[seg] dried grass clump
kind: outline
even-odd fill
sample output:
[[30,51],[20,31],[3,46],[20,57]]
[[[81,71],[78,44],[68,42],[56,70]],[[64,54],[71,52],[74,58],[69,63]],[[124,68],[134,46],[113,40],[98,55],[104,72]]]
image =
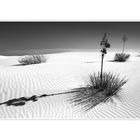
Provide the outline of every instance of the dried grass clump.
[[75,106],[80,106],[82,110],[87,111],[91,109],[97,105],[102,102],[105,102],[113,96],[117,94],[121,89],[123,85],[128,81],[124,79],[126,78],[119,78],[119,75],[114,75],[111,73],[103,73],[102,81],[102,85],[101,82],[100,74],[98,71],[98,74],[94,74],[89,77],[90,79],[88,85],[84,87],[73,89],[69,99],[67,100]]
[[41,63],[45,63],[46,61],[46,59],[44,55],[26,55],[28,56],[24,56],[18,59],[18,62],[22,64],[23,65],[37,64]]

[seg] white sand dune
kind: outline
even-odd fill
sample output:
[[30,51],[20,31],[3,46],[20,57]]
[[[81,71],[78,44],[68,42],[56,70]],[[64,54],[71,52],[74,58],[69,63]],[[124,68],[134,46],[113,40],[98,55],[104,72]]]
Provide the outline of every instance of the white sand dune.
[[[79,87],[85,84],[88,79],[88,75],[100,70],[100,52],[72,52],[70,53],[66,53],[50,54],[46,55],[47,59],[47,63],[38,64],[34,65],[22,66],[18,65],[17,56],[0,56],[0,103],[8,101],[8,100],[23,97],[30,97],[34,95],[39,96],[45,94],[57,94],[63,92],[69,91],[74,88]],[[78,107],[74,107],[67,101],[69,94],[51,96],[38,99],[39,100],[35,102],[31,101],[27,102],[24,106],[12,106],[0,105],[0,118],[34,118],[57,119],[99,119],[128,118],[140,118],[140,76],[139,72],[140,70],[140,57],[137,57],[137,53],[131,53],[131,57],[128,61],[124,63],[112,62],[114,55],[113,53],[109,53],[105,56],[104,71],[108,72],[109,71],[120,75],[120,77],[126,76],[129,80],[123,87],[122,91],[120,93],[120,99],[113,97],[113,102],[103,103],[98,105],[89,111],[85,113],[85,112],[80,111]]]

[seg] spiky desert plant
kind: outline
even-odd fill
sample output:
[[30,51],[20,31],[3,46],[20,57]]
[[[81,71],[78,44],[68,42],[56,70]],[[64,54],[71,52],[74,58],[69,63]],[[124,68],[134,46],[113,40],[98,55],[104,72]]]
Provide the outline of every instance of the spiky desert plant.
[[39,55],[41,54],[37,55],[31,55],[23,56],[18,59],[18,62],[22,64],[23,65],[37,64],[41,63],[45,63],[46,61],[46,59],[44,55]]
[[111,45],[108,43],[108,41],[106,33],[104,33],[104,35],[100,43],[101,47],[102,47],[101,50],[101,56],[102,54],[101,63],[101,70],[100,74],[101,82],[100,84],[102,85],[102,80],[103,70],[104,56],[107,52],[107,48],[110,48]]
[[125,44],[128,39],[125,34],[122,39],[123,43],[122,53],[116,53],[114,59],[114,61],[120,62],[124,62],[129,59],[130,55],[131,54],[128,54],[124,53]]
[[114,61],[121,62],[125,62],[128,58],[129,60],[130,55],[128,54],[122,53],[124,54],[120,53],[116,53],[114,59]]
[[111,97],[116,95],[118,98],[117,93],[121,90],[122,86],[128,81],[124,78],[126,77],[120,79],[118,75],[110,73],[103,73],[102,81],[102,85],[99,83],[101,83],[100,72],[97,73],[99,74],[96,74],[90,75],[88,84],[86,86],[78,88],[73,89],[71,94],[70,95],[70,99],[69,97],[68,101],[75,106],[80,106],[83,111],[87,111],[91,109],[97,105],[102,102],[104,102],[108,101]]

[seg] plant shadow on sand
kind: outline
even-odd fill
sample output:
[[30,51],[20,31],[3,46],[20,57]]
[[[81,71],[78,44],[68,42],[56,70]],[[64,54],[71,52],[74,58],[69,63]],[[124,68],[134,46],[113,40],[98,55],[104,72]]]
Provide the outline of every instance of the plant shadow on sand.
[[[109,62],[120,63],[125,63],[122,61],[118,61],[112,60],[108,60],[105,62]],[[128,61],[130,60],[126,61],[126,62],[130,62]]]
[[27,102],[31,101],[35,102],[39,100],[38,99],[46,97],[55,96],[65,94],[71,93],[71,91],[69,92],[65,92],[54,94],[43,94],[39,96],[35,95],[34,95],[30,97],[23,97],[12,99],[2,103],[0,103],[0,105],[4,105],[5,104],[7,106],[22,106],[26,104]]
[[18,99],[12,99],[2,103],[0,103],[0,105],[6,104],[8,106],[13,106],[11,105],[16,106],[21,106],[25,105],[25,103],[29,101],[33,101],[34,102],[38,100],[38,97],[35,95],[28,98],[26,97],[16,98]]
[[40,65],[38,64],[31,64],[27,65],[23,64],[15,64],[10,66],[23,66],[36,65]]
[[28,65],[16,64],[14,65],[10,65],[13,66],[26,66]]
[[97,63],[95,62],[91,62],[93,61],[89,62],[91,61],[87,62],[83,62],[86,63]]

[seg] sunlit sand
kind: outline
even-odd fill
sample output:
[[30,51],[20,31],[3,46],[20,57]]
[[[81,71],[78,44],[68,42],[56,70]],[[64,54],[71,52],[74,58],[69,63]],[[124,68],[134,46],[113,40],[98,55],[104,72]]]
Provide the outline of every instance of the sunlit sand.
[[139,73],[140,69],[140,58],[137,53],[130,53],[131,55],[129,60],[125,62],[113,62],[114,56],[115,53],[107,52],[109,53],[105,56],[104,65],[104,72],[112,72],[118,74],[122,77],[126,76],[128,81],[122,88],[121,92],[119,92],[119,98],[114,97],[108,102],[99,104],[89,111],[85,113],[80,111],[78,107],[74,107],[68,102],[68,98],[70,93],[59,95],[57,94],[62,93],[69,92],[71,89],[83,86],[88,82],[89,74],[100,71],[100,65],[101,57],[99,52],[67,52],[69,53],[64,53],[46,54],[47,62],[45,63],[30,65],[23,66],[19,65],[18,61],[18,56],[0,56],[0,103],[13,99],[24,97],[40,96],[46,94],[48,95],[55,94],[54,96],[50,96],[41,98],[34,102],[32,100],[28,101],[25,105],[21,106],[12,106],[0,105],[0,118],[34,118],[57,119],[93,119],[128,118],[140,118],[140,90],[139,85],[140,81],[140,77]]

